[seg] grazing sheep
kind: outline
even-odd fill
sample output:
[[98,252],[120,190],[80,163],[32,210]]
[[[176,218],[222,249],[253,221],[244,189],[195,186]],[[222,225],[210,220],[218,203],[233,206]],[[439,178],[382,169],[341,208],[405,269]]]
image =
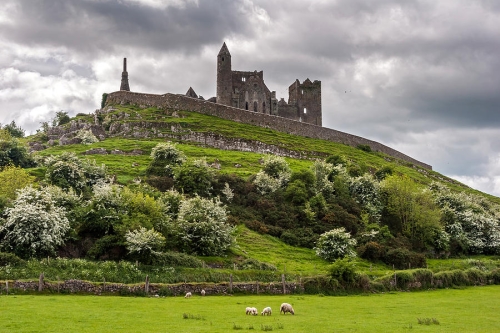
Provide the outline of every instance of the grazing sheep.
[[185,296],[185,298],[189,298],[193,295],[192,294],[191,292],[187,292]]
[[266,309],[265,307],[261,313],[261,315],[271,315],[272,313],[271,307],[266,307]]
[[254,307],[246,307],[246,314],[249,315],[249,314],[252,315],[258,315],[258,312],[256,308]]
[[201,291],[201,296],[205,296],[205,291],[203,288]]
[[290,304],[286,303],[282,303],[280,307],[280,315],[282,311],[284,315],[285,314],[288,312],[294,315],[294,310],[292,306]]

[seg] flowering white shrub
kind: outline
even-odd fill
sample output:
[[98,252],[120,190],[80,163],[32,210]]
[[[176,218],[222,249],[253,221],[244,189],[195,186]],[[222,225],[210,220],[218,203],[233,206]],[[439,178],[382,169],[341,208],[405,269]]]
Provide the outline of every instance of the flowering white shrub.
[[256,186],[258,190],[261,194],[272,193],[281,188],[286,186],[291,175],[291,171],[288,164],[283,157],[271,155],[266,155],[264,158],[263,169],[257,173],[256,177],[253,182]]
[[218,199],[212,200],[201,198],[197,196],[182,202],[179,211],[177,225],[178,223],[178,234],[181,242],[188,251],[195,254],[207,256],[216,255],[223,255],[233,242],[232,235],[234,228],[226,223],[227,217],[226,209]]
[[165,161],[169,164],[174,165],[178,165],[183,163],[187,159],[184,153],[176,148],[176,144],[169,141],[164,143],[159,143],[152,149],[150,157],[155,161]]
[[357,243],[356,239],[351,239],[350,234],[343,228],[337,228],[324,233],[320,236],[315,247],[316,255],[328,261],[334,261],[334,260],[348,256],[349,257],[355,257],[357,253],[353,250]]
[[451,192],[448,188],[441,184],[437,183],[432,183],[430,188],[434,193],[435,201],[441,209],[444,219],[446,232],[449,234],[450,240],[449,241],[461,246],[463,251],[476,254],[485,254],[500,253],[500,207],[491,203],[480,197],[462,192],[458,193]]
[[148,256],[154,254],[164,246],[165,242],[165,238],[158,232],[152,229],[150,230],[142,227],[137,230],[129,231],[125,234],[126,244],[127,250],[132,254],[137,254],[141,256]]
[[81,160],[73,153],[64,153],[59,156],[50,156],[41,161],[47,168],[45,176],[47,182],[65,189],[72,188],[78,192],[81,192],[87,186],[91,186],[95,184],[106,180],[106,169],[104,165],[98,166],[95,161],[85,160],[87,159]]
[[226,182],[223,191],[222,189],[222,193],[225,196],[227,201],[230,202],[231,202],[234,196],[233,190],[232,190],[227,182]]
[[42,190],[36,190],[31,187],[27,187],[19,191],[17,199],[15,200],[13,208],[6,208],[7,219],[0,227],[0,235],[4,235],[0,246],[24,258],[42,256],[55,253],[56,248],[64,243],[64,239],[70,227],[69,222],[66,216],[66,211],[63,207],[58,207],[48,191]]
[[317,161],[312,165],[312,170],[315,177],[315,186],[316,194],[322,193],[326,196],[332,194],[334,190],[334,186],[333,182],[329,180],[329,176],[333,170],[333,165],[324,161]]
[[87,145],[98,142],[100,141],[98,139],[90,130],[82,129],[77,132],[76,137],[82,140],[81,144],[87,144]]
[[350,178],[349,189],[350,193],[358,203],[362,205],[363,208],[369,216],[371,221],[369,222],[379,222],[381,217],[382,205],[380,198],[380,187],[379,182],[375,179],[370,174],[366,174],[359,177],[354,178]]

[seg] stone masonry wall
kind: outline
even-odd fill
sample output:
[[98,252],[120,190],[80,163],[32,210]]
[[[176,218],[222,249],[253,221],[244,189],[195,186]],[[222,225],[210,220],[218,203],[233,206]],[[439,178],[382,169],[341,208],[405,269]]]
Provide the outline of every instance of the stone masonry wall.
[[[148,291],[149,295],[166,294],[170,296],[183,296],[186,292],[190,292],[194,295],[200,295],[201,289],[205,290],[206,295],[229,295],[234,293],[253,294],[283,294],[283,284],[279,282],[273,283],[253,282],[255,283],[232,283],[232,290],[229,282],[224,283],[191,283],[169,284],[157,284],[153,283],[149,284]],[[100,295],[103,294],[137,294],[145,292],[145,283],[135,284],[110,283],[108,282],[92,283],[87,281],[77,280],[68,280],[59,282],[51,281],[44,281],[42,291],[52,293],[67,293],[90,294]],[[30,292],[30,293],[39,291],[39,281],[9,281],[8,285],[10,294],[17,291]],[[304,289],[302,284],[297,282],[285,282],[285,293],[290,294],[303,293]],[[6,293],[6,283],[2,282],[0,290],[1,294]]]
[[132,104],[147,107],[157,107],[165,109],[178,110],[193,111],[247,124],[268,128],[289,134],[332,141],[356,147],[358,145],[366,145],[370,146],[371,150],[384,153],[388,155],[419,166],[428,169],[432,170],[432,166],[419,161],[396,150],[374,141],[332,129],[292,120],[272,115],[268,115],[244,110],[223,105],[200,100],[181,95],[172,94],[168,93],[163,95],[148,94],[121,91],[108,94],[106,105],[119,104]]

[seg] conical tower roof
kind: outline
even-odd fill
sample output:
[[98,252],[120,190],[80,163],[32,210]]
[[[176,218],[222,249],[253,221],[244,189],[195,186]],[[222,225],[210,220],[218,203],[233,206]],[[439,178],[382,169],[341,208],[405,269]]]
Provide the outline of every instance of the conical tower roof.
[[222,46],[218,55],[224,55],[222,54],[230,55],[230,53],[227,47],[225,41]]

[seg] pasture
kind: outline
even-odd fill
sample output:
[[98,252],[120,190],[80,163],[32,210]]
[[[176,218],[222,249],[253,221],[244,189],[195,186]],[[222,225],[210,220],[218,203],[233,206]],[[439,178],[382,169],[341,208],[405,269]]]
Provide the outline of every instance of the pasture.
[[[375,294],[363,296],[323,297],[315,295],[263,296],[204,296],[194,295],[189,300],[182,297],[155,298],[127,297],[53,295],[38,296],[28,295],[0,295],[0,332],[176,332],[214,332],[249,331],[308,332],[496,332],[500,330],[499,304],[500,286],[462,288],[410,293],[406,292]],[[273,316],[247,316],[244,309],[248,306],[256,306],[260,313],[265,306],[272,306]],[[295,316],[278,314],[281,302],[290,302],[295,310]]]

